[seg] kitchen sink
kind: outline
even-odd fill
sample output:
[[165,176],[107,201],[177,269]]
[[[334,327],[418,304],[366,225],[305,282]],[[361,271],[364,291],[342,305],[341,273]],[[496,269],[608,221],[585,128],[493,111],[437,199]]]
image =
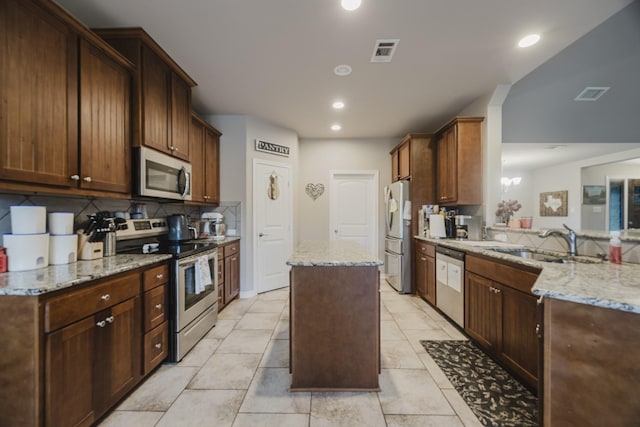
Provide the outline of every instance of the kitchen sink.
[[529,248],[490,248],[492,251],[515,256],[526,259],[537,261],[556,263],[570,263],[574,262],[583,263],[601,263],[603,260],[599,258],[583,256],[576,256],[574,257],[567,255],[552,254],[538,250]]

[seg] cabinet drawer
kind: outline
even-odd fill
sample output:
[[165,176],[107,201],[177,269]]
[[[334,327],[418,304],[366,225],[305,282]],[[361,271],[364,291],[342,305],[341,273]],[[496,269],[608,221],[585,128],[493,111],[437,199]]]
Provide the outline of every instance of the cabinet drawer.
[[435,246],[424,242],[419,240],[416,240],[416,248],[418,252],[424,255],[431,257],[435,257]]
[[162,362],[168,356],[168,327],[166,321],[149,332],[144,337],[144,345],[143,354],[144,352],[143,374],[145,375]]
[[225,258],[238,253],[240,244],[237,240],[236,242],[228,244],[224,246],[223,245],[224,252],[224,256]]
[[131,273],[124,276],[94,285],[90,287],[53,298],[45,304],[45,332],[49,332],[110,307],[140,294],[140,273]]
[[167,264],[165,264],[146,270],[143,274],[144,291],[150,290],[160,285],[167,283],[169,278],[169,268]]
[[166,309],[167,295],[165,286],[159,286],[149,291],[145,292],[144,297],[144,330],[148,331],[161,324],[166,320]]
[[530,272],[507,265],[471,255],[467,255],[465,262],[466,271],[470,271],[525,293],[531,294],[531,289],[538,277],[539,273]]

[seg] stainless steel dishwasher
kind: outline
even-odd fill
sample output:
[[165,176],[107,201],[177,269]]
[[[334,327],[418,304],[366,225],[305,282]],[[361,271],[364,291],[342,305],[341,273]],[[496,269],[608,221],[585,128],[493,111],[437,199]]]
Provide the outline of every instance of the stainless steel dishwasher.
[[464,261],[465,253],[440,246],[436,246],[436,306],[452,320],[457,323],[460,327],[464,327]]

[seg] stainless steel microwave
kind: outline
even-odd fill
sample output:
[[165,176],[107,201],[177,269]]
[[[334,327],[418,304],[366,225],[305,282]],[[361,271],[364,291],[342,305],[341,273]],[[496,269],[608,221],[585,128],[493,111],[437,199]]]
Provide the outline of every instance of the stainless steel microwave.
[[192,168],[189,163],[154,150],[144,147],[134,148],[134,191],[137,196],[153,197],[180,200],[192,200],[191,190]]

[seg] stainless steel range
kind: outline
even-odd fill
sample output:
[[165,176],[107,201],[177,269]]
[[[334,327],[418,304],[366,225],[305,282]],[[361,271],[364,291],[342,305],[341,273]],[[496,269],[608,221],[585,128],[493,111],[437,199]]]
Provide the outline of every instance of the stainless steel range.
[[131,219],[120,225],[116,233],[117,253],[165,253],[173,256],[170,261],[169,322],[169,361],[179,362],[216,323],[218,310],[217,255],[217,244],[209,242],[185,241],[174,242],[167,240],[168,228],[166,218],[157,218],[153,219]]

